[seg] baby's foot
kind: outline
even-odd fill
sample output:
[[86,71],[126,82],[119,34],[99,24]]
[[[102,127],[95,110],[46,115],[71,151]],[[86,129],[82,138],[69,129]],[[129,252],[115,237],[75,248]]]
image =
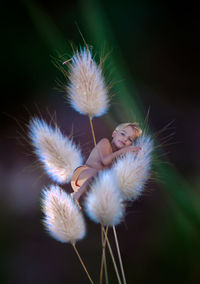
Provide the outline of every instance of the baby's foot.
[[78,200],[76,193],[77,192],[74,192],[70,194],[71,197],[81,211],[82,208],[79,203]]

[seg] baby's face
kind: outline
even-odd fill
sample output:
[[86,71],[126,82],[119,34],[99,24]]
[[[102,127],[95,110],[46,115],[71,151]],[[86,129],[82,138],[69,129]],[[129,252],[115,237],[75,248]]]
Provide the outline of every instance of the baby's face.
[[112,143],[119,149],[123,148],[124,147],[132,145],[133,141],[135,140],[136,136],[134,129],[130,126],[128,126],[120,130],[115,130],[112,135],[113,138]]

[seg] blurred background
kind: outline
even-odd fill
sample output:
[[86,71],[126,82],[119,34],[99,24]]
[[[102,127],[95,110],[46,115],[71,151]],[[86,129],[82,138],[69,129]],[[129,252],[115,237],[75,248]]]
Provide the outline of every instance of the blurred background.
[[[80,115],[70,108],[62,92],[58,91],[56,80],[64,81],[62,76],[52,63],[52,58],[61,56],[66,61],[72,54],[72,46],[78,47],[83,45],[82,33],[86,41],[92,48],[97,60],[101,54],[108,55],[105,65],[105,75],[107,82],[112,84],[112,105],[107,116],[93,119],[97,141],[102,137],[110,138],[112,130],[118,123],[135,120],[143,122],[149,110],[148,127],[156,137],[156,141],[160,146],[154,163],[153,180],[149,182],[143,197],[128,206],[125,220],[117,229],[125,271],[127,283],[184,283],[191,284],[200,282],[200,179],[199,175],[200,163],[199,107],[198,102],[200,88],[199,81],[199,33],[200,27],[198,9],[190,2],[186,4],[166,1],[105,1],[80,0],[51,2],[44,0],[5,2],[1,6],[1,107],[0,177],[0,283],[21,284],[26,283],[89,283],[71,246],[62,244],[50,238],[43,228],[40,206],[40,193],[42,188],[52,183],[37,163],[28,140],[28,124],[31,117],[38,115],[49,121],[56,120],[65,135],[73,133],[75,141],[80,144],[86,158],[93,145],[92,138],[89,127],[88,118]],[[87,224],[87,234],[85,239],[76,244],[94,281],[98,282],[101,252],[100,245],[100,228],[94,224],[85,216]],[[117,283],[109,253],[107,257],[110,283]],[[112,231],[109,235],[115,253]],[[64,185],[64,189],[70,192],[70,186]]]

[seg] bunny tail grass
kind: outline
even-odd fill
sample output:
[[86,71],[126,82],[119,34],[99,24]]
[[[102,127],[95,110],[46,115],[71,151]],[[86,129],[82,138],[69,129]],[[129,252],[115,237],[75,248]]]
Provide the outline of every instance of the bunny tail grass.
[[68,243],[75,244],[75,242],[81,239],[85,236],[86,231],[85,224],[82,214],[75,203],[73,202],[72,198],[59,187],[55,185],[51,185],[49,189],[45,188],[42,192],[42,210],[44,214],[44,224],[47,230],[53,238],[63,243]]
[[141,149],[138,154],[134,153],[127,153],[125,156],[118,158],[112,169],[116,176],[122,195],[125,200],[134,200],[138,198],[141,194],[144,188],[144,186],[150,175],[150,173],[152,158],[153,144],[150,136],[143,135],[138,138],[137,145],[141,147]]
[[105,170],[100,172],[95,181],[91,184],[91,188],[85,200],[85,204],[86,212],[91,219],[95,222],[99,223],[105,226],[111,226],[119,224],[122,219],[124,215],[124,207],[122,201],[121,195],[116,181],[115,176],[110,170]]
[[91,54],[88,48],[84,48],[79,51],[77,51],[72,58],[69,69],[69,83],[67,89],[69,99],[72,107],[78,112],[82,114],[88,115],[89,117],[100,116],[106,112],[108,108],[108,94],[102,74],[102,70],[96,63],[93,59]]
[[30,123],[30,137],[33,145],[35,149],[35,152],[39,159],[42,163],[45,170],[50,176],[53,180],[61,184],[70,182],[73,172],[76,168],[82,164],[83,159],[80,151],[75,145],[72,140],[62,134],[58,127],[54,128],[50,126],[43,120],[34,117]]

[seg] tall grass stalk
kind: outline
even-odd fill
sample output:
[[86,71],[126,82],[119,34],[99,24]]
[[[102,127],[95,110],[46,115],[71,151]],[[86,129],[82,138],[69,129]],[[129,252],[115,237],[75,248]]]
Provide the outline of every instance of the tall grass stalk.
[[122,274],[122,276],[124,284],[126,284],[126,280],[123,266],[121,255],[118,241],[117,234],[115,227],[116,226],[113,226],[113,230],[115,241],[118,254],[119,262],[120,262],[120,266]]
[[[102,256],[100,272],[100,281],[99,283],[101,284],[102,283],[103,275],[103,265],[104,267],[106,282],[107,284],[108,282],[108,280],[107,265],[105,252],[106,242],[106,238],[104,239],[103,225],[101,225],[101,231],[102,247]],[[92,132],[93,142],[94,142],[94,146],[96,146],[96,139],[95,135],[94,130],[92,119],[89,115],[89,117],[90,127]],[[107,232],[108,230],[108,225],[107,227]]]
[[118,281],[119,284],[122,284],[119,274],[117,266],[115,260],[112,250],[112,247],[111,249],[110,243],[108,239],[105,231],[104,228],[102,228],[104,233],[105,238],[108,246],[109,250],[113,263],[116,274]]
[[[103,229],[103,225],[101,225],[102,239],[102,257],[101,262],[100,277],[99,283],[102,284],[103,276],[103,265],[104,267],[105,272],[106,284],[108,284],[107,266],[106,263],[105,251],[106,245],[106,238],[104,238]],[[108,227],[107,225],[105,232],[106,236],[108,235]]]
[[94,144],[95,147],[96,145],[96,140],[93,126],[92,119],[89,115],[89,120],[92,133],[93,140]]
[[76,244],[72,244],[72,245],[77,256],[84,270],[85,271],[88,278],[91,284],[94,284],[93,280],[91,278],[83,262],[82,258],[81,258],[79,253],[75,245]]
[[[108,225],[105,232],[103,225],[101,225],[101,229],[104,233],[105,236],[104,239],[102,237],[102,256],[100,274],[100,284],[102,283],[103,275],[103,263],[104,265],[105,275],[107,283],[108,283],[107,268],[105,251],[106,245],[107,240],[108,242],[108,235],[107,237],[108,231]],[[126,284],[126,281],[124,272],[123,265],[120,252],[117,236],[117,234],[114,226],[113,225],[113,230],[118,254],[120,265],[121,270],[124,283],[125,284]],[[116,264],[112,250],[111,246],[109,244],[109,249],[113,262],[117,276],[117,277],[120,282],[118,283],[122,283],[121,282]],[[91,117],[89,116],[90,125],[92,133],[94,145],[96,146],[96,140],[95,136],[94,129]]]

